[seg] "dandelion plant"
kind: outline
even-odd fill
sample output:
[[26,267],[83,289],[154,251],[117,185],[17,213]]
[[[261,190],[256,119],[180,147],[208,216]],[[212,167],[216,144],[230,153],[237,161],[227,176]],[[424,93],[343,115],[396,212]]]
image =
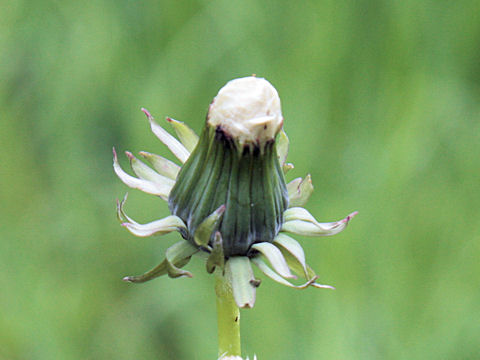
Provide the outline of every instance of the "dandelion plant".
[[[356,212],[337,222],[320,223],[303,207],[314,190],[310,175],[286,183],[284,176],[294,166],[286,161],[289,144],[287,136],[283,130],[283,119],[278,93],[267,80],[251,76],[230,81],[221,89],[210,105],[203,130],[200,136],[182,122],[167,117],[179,140],[159,125],[147,110],[142,109],[149,121],[152,131],[171,151],[181,165],[149,152],[139,152],[149,165],[127,152],[131,167],[136,177],[130,175],[121,168],[114,149],[114,169],[119,178],[128,186],[159,197],[167,202],[171,216],[145,224],[137,223],[124,212],[125,198],[117,204],[117,215],[123,226],[136,236],[145,237],[178,231],[183,239],[166,250],[164,260],[156,267],[142,275],[124,277],[125,282],[142,283],[164,275],[174,278],[193,275],[185,267],[195,254],[204,260],[207,272],[215,274],[215,290],[217,297],[217,313],[219,341],[219,356],[232,359],[241,357],[239,308],[253,308],[260,280],[254,277],[252,264],[268,277],[279,283],[296,289],[313,288],[334,288],[317,282],[318,276],[307,264],[302,246],[289,234],[307,236],[329,236],[343,231]],[[291,282],[298,277],[304,280],[300,284]]]

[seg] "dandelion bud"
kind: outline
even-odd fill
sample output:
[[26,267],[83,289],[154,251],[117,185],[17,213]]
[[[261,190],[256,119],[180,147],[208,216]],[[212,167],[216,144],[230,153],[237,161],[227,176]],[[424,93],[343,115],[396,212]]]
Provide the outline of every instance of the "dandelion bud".
[[186,239],[197,245],[203,240],[195,239],[195,233],[208,216],[221,208],[222,214],[215,226],[210,229],[205,245],[213,246],[214,232],[218,230],[222,236],[223,256],[248,255],[252,244],[259,242],[272,242],[282,226],[283,214],[288,204],[287,191],[282,169],[277,154],[275,139],[282,126],[283,121],[278,93],[269,82],[262,78],[248,77],[230,81],[219,92],[210,106],[205,127],[196,147],[183,167],[170,194],[169,203],[171,212],[185,222],[189,231]]
[[[168,202],[171,215],[142,225],[125,214],[125,199],[117,202],[117,215],[122,225],[134,235],[142,237],[166,234],[177,230],[184,239],[167,248],[163,262],[142,275],[124,277],[125,282],[140,283],[165,275],[174,278],[193,275],[188,271],[183,269],[194,255],[207,255],[206,268],[209,273],[220,267],[221,277],[232,291],[236,306],[243,308],[253,307],[260,280],[254,278],[252,263],[268,277],[281,284],[297,289],[311,287],[333,289],[328,285],[317,284],[318,275],[307,265],[305,254],[300,244],[286,233],[316,237],[334,235],[344,230],[356,211],[339,221],[320,223],[303,207],[314,190],[310,175],[285,183],[284,174],[294,166],[286,161],[289,145],[288,138],[282,129],[283,121],[279,97],[274,87],[265,78],[247,77],[229,81],[219,92],[210,105],[206,122],[200,138],[184,122],[166,118],[176,133],[178,140],[158,124],[146,109],[142,109],[149,121],[152,131],[170,150],[182,165],[177,164],[158,155],[143,151],[139,154],[150,163],[151,167],[126,151],[134,176],[124,171],[114,149],[113,170],[127,186],[155,195]],[[297,276],[303,280],[300,284],[291,283]]]

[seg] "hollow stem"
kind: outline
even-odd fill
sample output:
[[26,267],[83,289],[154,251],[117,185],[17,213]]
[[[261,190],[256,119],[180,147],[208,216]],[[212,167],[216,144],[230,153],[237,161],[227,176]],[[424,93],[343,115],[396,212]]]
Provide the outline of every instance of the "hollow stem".
[[219,357],[226,356],[241,356],[240,333],[240,312],[234,300],[231,286],[219,269],[215,273],[215,286],[217,310],[218,334],[218,344],[219,348],[218,353]]

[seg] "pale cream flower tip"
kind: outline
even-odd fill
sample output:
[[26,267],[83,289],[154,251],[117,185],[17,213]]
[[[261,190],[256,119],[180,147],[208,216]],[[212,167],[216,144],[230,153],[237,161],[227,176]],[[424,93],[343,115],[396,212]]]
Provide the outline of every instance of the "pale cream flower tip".
[[211,126],[220,127],[226,134],[231,136],[241,144],[254,143],[261,144],[274,139],[276,135],[280,130],[283,124],[283,117],[281,111],[280,99],[276,90],[266,79],[251,76],[232,80],[227,83],[219,92],[210,106],[208,117],[208,122]]

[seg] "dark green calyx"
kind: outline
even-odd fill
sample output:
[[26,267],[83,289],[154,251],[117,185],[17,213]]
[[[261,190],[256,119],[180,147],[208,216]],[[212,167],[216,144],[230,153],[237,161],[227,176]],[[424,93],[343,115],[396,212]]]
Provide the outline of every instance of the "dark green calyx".
[[236,255],[248,255],[252,244],[260,242],[272,242],[282,226],[284,212],[288,205],[288,197],[283,173],[277,157],[275,142],[271,141],[264,144],[240,145],[219,127],[213,128],[207,124],[196,147],[182,168],[169,197],[169,205],[171,212],[181,218],[187,225],[186,239],[195,245],[194,236],[195,230],[205,219],[222,205],[225,205],[225,211],[213,231],[208,245],[212,246],[215,231],[220,231],[223,241],[223,251],[226,258]]

